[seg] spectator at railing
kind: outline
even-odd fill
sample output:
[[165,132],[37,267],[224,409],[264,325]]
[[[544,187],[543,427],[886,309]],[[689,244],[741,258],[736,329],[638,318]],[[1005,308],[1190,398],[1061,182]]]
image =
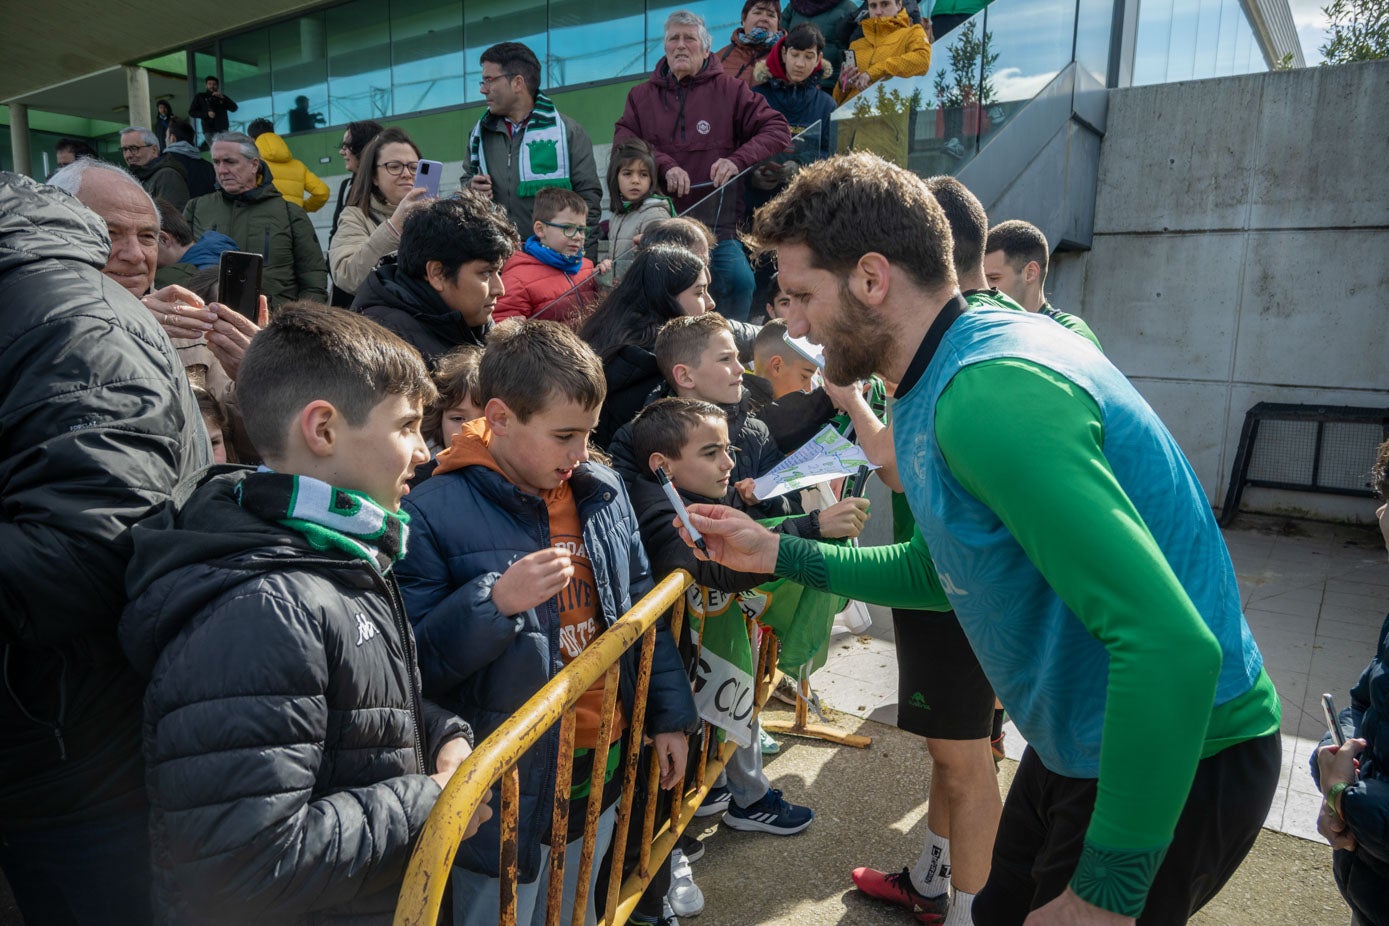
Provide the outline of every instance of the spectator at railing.
[[765,58],[773,46],[785,33],[778,26],[780,11],[775,0],[746,0],[742,9],[741,27],[732,34],[730,43],[716,53],[725,73],[750,85],[755,84],[754,67]]
[[[808,23],[817,27],[825,39],[824,57],[835,73],[842,69],[844,57],[859,9],[854,0],[791,0],[781,14],[781,28],[788,33],[799,25]],[[834,86],[833,75],[820,81],[820,88],[830,93]]]
[[[665,54],[648,80],[629,91],[626,107],[614,130],[614,143],[636,136],[652,144],[665,189],[674,196],[677,213],[689,210],[712,227],[719,239],[710,260],[711,291],[730,319],[747,320],[754,287],[753,274],[736,232],[740,212],[739,184],[731,183],[743,170],[782,151],[791,140],[786,120],[745,84],[725,74],[715,56],[710,53],[711,40],[702,18],[682,9],[667,17],[664,32]],[[717,189],[711,197],[703,186]]]
[[215,171],[210,163],[202,157],[194,142],[195,136],[192,124],[185,119],[173,118],[167,131],[167,143],[164,152],[184,167],[190,199],[199,197],[215,191],[216,187]]
[[931,60],[931,45],[923,25],[913,21],[901,0],[868,0],[869,17],[861,22],[862,36],[853,40],[849,47],[856,57],[853,65],[845,64],[834,90],[834,99],[841,104],[855,96],[871,84],[886,77],[912,77],[927,74]]

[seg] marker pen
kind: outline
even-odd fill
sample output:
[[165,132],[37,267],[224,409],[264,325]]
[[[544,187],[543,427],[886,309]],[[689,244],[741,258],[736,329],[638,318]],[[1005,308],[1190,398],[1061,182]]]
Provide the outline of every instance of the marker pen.
[[708,554],[707,547],[702,536],[693,525],[685,506],[676,489],[672,483],[664,467],[657,467],[655,472],[661,487],[672,504],[680,520],[689,534],[697,548],[707,556]]

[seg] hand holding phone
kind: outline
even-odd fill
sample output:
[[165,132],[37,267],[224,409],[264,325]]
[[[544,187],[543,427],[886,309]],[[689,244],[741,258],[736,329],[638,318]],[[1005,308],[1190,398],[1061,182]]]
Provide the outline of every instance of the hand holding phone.
[[251,321],[256,321],[262,285],[264,258],[259,253],[236,251],[227,251],[220,254],[219,265],[218,301]]
[[1345,743],[1345,736],[1338,722],[1333,696],[1329,693],[1323,693],[1321,697],[1321,703],[1327,725],[1336,746],[1341,748]]
[[444,165],[437,161],[421,159],[418,164],[415,180],[415,187],[425,190],[429,197],[437,198]]

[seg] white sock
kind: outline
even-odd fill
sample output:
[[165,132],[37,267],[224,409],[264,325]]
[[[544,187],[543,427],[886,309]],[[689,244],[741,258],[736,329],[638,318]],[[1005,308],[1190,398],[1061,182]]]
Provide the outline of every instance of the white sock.
[[925,897],[936,897],[948,890],[950,885],[949,840],[934,833],[928,826],[927,837],[922,854],[910,873],[910,878],[915,889]]
[[976,895],[956,890],[953,896],[944,926],[972,926],[972,903]]

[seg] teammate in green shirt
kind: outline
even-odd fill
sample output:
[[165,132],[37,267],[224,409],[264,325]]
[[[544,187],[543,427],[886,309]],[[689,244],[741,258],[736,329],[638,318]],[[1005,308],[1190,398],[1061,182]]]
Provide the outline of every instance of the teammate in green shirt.
[[1097,348],[1102,346],[1086,322],[1077,316],[1057,310],[1047,301],[1044,290],[1049,264],[1049,244],[1044,234],[1036,226],[1021,220],[1009,220],[994,226],[988,233],[984,257],[984,272],[989,286],[1005,294],[1026,310],[1047,316],[1091,341]]
[[826,378],[846,383],[876,372],[899,384],[894,408],[896,464],[919,528],[910,542],[872,549],[838,549],[772,534],[729,510],[695,506],[691,512],[713,558],[733,568],[777,574],[865,601],[933,611],[953,607],[984,670],[1030,744],[1003,810],[988,881],[972,907],[976,924],[1180,923],[1216,894],[1252,846],[1273,798],[1280,766],[1278,699],[1242,615],[1233,569],[1204,493],[1171,435],[1118,371],[1094,348],[1045,319],[1003,308],[969,309],[958,290],[948,225],[920,179],[873,156],[857,152],[807,167],[777,199],[757,213],[753,235],[762,247],[777,250],[781,286],[790,296],[788,331],[826,346]]

